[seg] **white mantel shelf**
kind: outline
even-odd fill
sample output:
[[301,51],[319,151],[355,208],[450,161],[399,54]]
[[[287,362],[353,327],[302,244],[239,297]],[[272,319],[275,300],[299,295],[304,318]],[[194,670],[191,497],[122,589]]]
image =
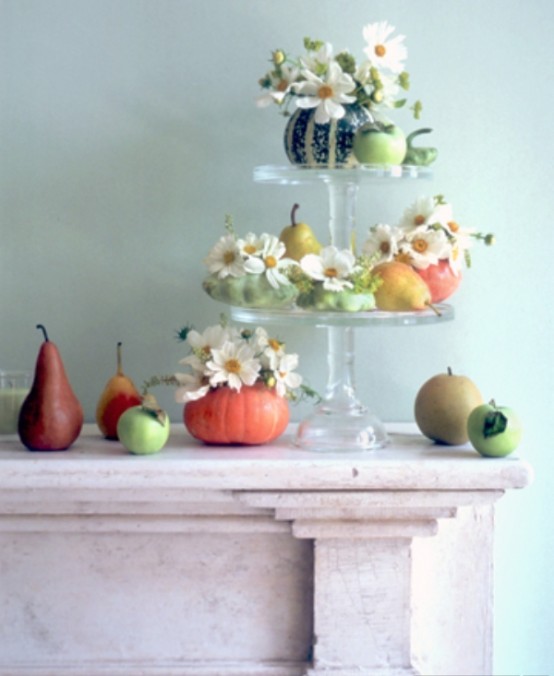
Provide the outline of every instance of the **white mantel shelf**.
[[192,440],[178,423],[162,453],[152,456],[131,456],[119,443],[103,440],[94,425],[86,425],[74,446],[66,452],[34,453],[25,450],[16,437],[0,437],[0,676],[320,676],[486,675],[492,673],[493,560],[494,505],[506,490],[525,488],[532,480],[532,468],[521,458],[483,459],[469,447],[439,447],[424,439],[411,424],[388,425],[391,442],[387,448],[371,452],[313,453],[294,448],[291,430],[274,443],[259,447],[206,447]]

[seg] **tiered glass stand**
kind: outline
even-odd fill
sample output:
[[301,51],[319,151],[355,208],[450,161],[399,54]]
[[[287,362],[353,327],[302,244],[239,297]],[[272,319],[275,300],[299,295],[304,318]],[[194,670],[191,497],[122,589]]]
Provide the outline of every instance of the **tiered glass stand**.
[[[383,422],[357,399],[354,381],[355,367],[354,328],[362,327],[420,325],[453,319],[454,313],[450,305],[436,306],[437,311],[429,310],[414,312],[387,312],[377,311],[356,313],[342,312],[317,312],[295,308],[288,310],[259,310],[232,306],[230,312],[232,319],[238,322],[281,325],[285,323],[326,328],[328,336],[328,379],[324,400],[298,427],[295,442],[301,448],[318,451],[369,450],[380,448],[387,444],[387,434]],[[325,169],[288,166],[262,166],[255,169],[254,178],[255,182],[287,185],[320,182],[327,186],[329,201],[329,223],[331,243],[341,249],[350,247],[355,233],[355,213],[359,185],[369,183],[382,185],[386,182],[430,177],[430,170],[417,167],[375,167],[365,165],[350,169]]]

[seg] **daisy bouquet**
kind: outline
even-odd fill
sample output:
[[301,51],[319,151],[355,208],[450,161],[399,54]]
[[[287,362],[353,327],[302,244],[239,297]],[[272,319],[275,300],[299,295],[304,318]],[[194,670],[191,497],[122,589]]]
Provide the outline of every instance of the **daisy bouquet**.
[[286,250],[285,244],[276,236],[268,233],[257,234],[249,231],[243,238],[236,234],[231,216],[227,216],[225,222],[226,234],[220,237],[204,260],[210,276],[203,281],[203,288],[215,300],[236,305],[261,308],[268,307],[282,307],[291,305],[296,297],[297,292],[288,275],[289,269],[297,262],[285,256]]
[[278,396],[295,400],[304,389],[301,375],[296,372],[299,361],[298,354],[285,352],[285,344],[282,340],[270,336],[264,328],[260,327],[253,330],[228,326],[225,322],[206,328],[202,333],[188,327],[179,331],[180,338],[187,343],[190,353],[179,362],[187,371],[174,374],[172,381],[178,386],[174,396],[178,403],[185,403],[201,399],[214,389],[226,387],[239,392],[243,386],[252,386],[259,382],[274,390]]
[[[406,104],[405,92],[409,89],[409,75],[404,68],[407,52],[404,35],[394,35],[395,28],[384,21],[366,25],[362,32],[365,43],[363,60],[358,63],[353,55],[346,50],[335,53],[332,43],[304,38],[305,53],[298,57],[291,56],[283,49],[275,49],[271,55],[271,69],[258,81],[263,91],[257,99],[257,105],[262,108],[276,103],[283,115],[289,115],[291,103],[302,109],[316,108],[315,121],[319,124],[327,124],[330,120],[343,118],[346,104],[358,103],[376,114],[383,113],[388,109],[400,108]],[[411,108],[416,119],[420,117],[421,103],[417,100]]]
[[452,204],[446,201],[442,195],[418,197],[404,212],[398,224],[394,226],[382,223],[377,224],[369,228],[368,236],[362,247],[363,254],[368,257],[377,264],[394,260],[409,264],[422,276],[429,286],[432,294],[432,302],[441,302],[459,286],[463,266],[471,266],[471,248],[476,241],[481,241],[488,245],[494,244],[494,235],[481,233],[461,226],[455,218]]

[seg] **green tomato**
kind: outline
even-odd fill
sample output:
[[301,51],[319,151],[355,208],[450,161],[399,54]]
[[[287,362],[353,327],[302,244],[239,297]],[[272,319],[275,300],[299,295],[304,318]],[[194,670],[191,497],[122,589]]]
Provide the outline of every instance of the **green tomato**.
[[159,452],[167,442],[170,432],[170,423],[169,416],[161,410],[158,415],[154,411],[146,409],[141,405],[137,405],[126,410],[120,417],[117,424],[117,432],[119,440],[131,453],[142,455],[151,454]]
[[393,124],[384,124],[377,122],[364,124],[356,131],[353,141],[353,151],[356,158],[361,164],[399,165],[403,162],[407,149],[406,138],[403,131],[397,126]]
[[481,455],[487,457],[505,457],[514,451],[521,441],[522,431],[521,423],[516,413],[510,407],[498,406],[492,401],[488,404],[483,404],[473,409],[468,417],[467,430],[470,442]]

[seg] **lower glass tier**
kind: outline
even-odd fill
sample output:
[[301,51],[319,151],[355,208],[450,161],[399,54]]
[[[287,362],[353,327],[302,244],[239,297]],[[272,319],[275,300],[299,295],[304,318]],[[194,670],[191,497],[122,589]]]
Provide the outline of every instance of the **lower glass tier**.
[[423,325],[452,319],[455,313],[450,305],[439,305],[435,309],[415,312],[387,312],[377,311],[362,313],[344,313],[338,312],[320,313],[297,309],[285,310],[257,310],[235,307],[230,308],[231,318],[237,322],[271,325],[297,324],[326,327],[328,339],[327,359],[328,377],[326,390],[323,402],[299,424],[294,445],[306,450],[325,452],[371,451],[386,446],[388,441],[384,423],[357,399],[354,382],[355,371],[354,328],[360,327]]

